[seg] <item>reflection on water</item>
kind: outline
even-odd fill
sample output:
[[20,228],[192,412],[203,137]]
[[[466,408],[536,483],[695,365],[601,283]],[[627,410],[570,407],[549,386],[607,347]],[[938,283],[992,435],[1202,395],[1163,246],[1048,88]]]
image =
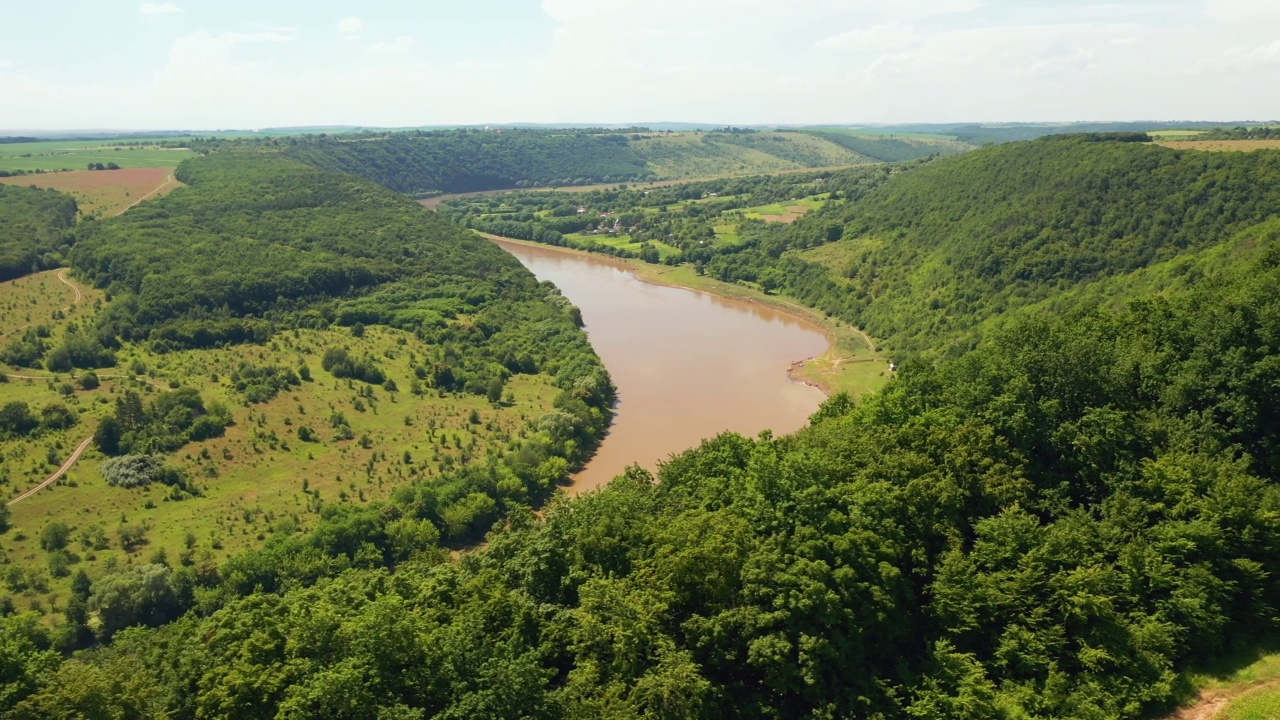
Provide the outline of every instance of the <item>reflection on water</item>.
[[819,355],[828,347],[824,336],[805,323],[761,305],[642,282],[617,261],[533,246],[498,241],[541,280],[551,280],[582,312],[591,343],[604,362],[618,390],[619,403],[612,430],[589,465],[574,478],[571,494],[593,489],[613,478],[633,462],[654,470],[657,462],[728,429],[753,437],[766,427],[781,435],[800,428],[825,397],[819,390],[789,379],[786,372],[789,363]]

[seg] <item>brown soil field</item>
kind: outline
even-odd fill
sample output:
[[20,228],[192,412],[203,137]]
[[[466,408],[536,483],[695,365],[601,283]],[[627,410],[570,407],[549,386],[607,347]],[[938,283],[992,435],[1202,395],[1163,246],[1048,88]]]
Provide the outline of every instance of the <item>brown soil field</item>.
[[162,195],[181,185],[173,177],[173,168],[131,168],[117,170],[97,171],[81,170],[0,178],[0,183],[18,186],[34,186],[54,189],[67,193],[75,198],[83,215],[105,217],[117,215],[146,198]]
[[810,211],[810,207],[797,205],[788,207],[786,214],[776,215],[763,215],[759,218],[766,222],[777,222],[785,224],[789,224],[802,217]]
[[1197,141],[1181,141],[1159,142],[1155,144],[1174,149],[1189,150],[1196,150],[1212,152],[1226,152],[1230,151],[1243,152],[1268,149],[1280,149],[1280,140],[1201,140]]

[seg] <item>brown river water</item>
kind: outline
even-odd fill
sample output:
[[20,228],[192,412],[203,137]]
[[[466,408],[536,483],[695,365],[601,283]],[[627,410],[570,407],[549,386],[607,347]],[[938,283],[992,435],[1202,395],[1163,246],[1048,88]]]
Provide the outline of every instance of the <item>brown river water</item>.
[[753,437],[766,428],[782,435],[801,428],[826,397],[820,390],[788,378],[789,363],[820,355],[829,347],[826,337],[811,325],[773,309],[753,303],[643,282],[622,264],[612,259],[494,240],[542,280],[552,280],[569,300],[580,308],[591,343],[603,361],[617,387],[619,400],[613,425],[594,458],[573,479],[570,495],[598,488],[635,463],[652,470],[662,461],[728,429]]

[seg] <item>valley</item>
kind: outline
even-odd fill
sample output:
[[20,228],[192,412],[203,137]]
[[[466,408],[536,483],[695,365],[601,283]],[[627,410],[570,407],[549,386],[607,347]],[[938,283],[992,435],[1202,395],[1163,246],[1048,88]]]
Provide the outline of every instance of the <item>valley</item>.
[[[622,716],[1151,717],[1185,703],[1243,716],[1268,711],[1278,516],[1277,276],[1276,151],[1208,153],[1157,146],[1142,132],[1062,134],[974,149],[947,139],[838,132],[732,132],[461,131],[210,140],[173,172],[181,186],[109,218],[76,220],[76,200],[47,190],[0,188],[15,236],[0,297],[6,320],[0,400],[4,603],[0,625],[15,661],[6,716],[38,719],[93,705],[124,716],[579,717]],[[653,185],[658,178],[755,170],[777,173]],[[409,196],[447,192],[431,213]],[[66,476],[38,489],[79,451]]]

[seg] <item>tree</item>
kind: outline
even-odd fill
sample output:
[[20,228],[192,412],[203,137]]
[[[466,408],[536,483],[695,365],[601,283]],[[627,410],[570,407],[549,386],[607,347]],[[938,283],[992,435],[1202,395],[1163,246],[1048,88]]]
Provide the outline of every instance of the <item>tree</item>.
[[122,424],[113,416],[108,416],[100,422],[94,433],[94,442],[97,448],[105,455],[112,456],[119,454],[120,450],[120,443],[123,432]]
[[62,550],[66,547],[70,537],[71,529],[68,525],[59,521],[55,521],[48,524],[42,529],[40,537],[40,544],[41,548],[48,552],[53,552]]

